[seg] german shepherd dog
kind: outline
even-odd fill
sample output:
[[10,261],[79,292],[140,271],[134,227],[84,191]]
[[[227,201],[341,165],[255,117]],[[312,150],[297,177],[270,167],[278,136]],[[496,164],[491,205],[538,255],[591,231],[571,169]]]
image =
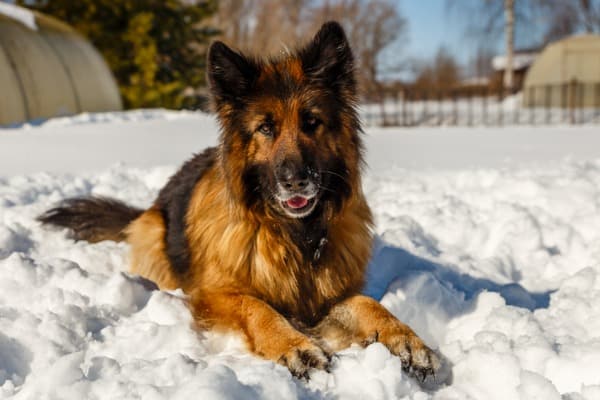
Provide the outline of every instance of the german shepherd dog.
[[206,149],[185,163],[160,192],[153,205],[148,210],[135,209],[115,200],[94,197],[70,199],[39,217],[42,223],[69,228],[73,238],[94,243],[103,240],[126,241],[131,245],[131,272],[156,282],[161,289],[182,288],[189,297],[190,309],[199,328],[233,332],[243,337],[251,353],[285,365],[294,376],[307,378],[310,368],[329,370],[332,353],[356,343],[365,346],[377,340],[400,358],[405,369],[424,379],[439,367],[439,359],[414,332],[373,299],[360,294],[372,246],[372,216],[361,187],[362,149],[361,128],[356,109],[357,97],[353,55],[343,30],[337,22],[325,23],[310,43],[292,53],[266,60],[250,58],[216,41],[208,51],[208,80],[221,131],[218,147]]

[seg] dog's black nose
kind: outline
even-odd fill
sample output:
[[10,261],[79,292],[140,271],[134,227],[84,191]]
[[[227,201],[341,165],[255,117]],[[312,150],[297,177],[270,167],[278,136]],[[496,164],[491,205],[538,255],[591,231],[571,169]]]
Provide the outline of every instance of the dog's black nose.
[[300,191],[309,185],[309,176],[306,168],[298,163],[291,161],[285,161],[276,167],[276,175],[279,182],[287,191]]

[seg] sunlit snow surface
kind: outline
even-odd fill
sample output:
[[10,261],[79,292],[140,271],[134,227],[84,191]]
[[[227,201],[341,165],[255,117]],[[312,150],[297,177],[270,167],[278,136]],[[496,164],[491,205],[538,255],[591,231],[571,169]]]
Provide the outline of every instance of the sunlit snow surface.
[[[366,139],[369,163],[364,188],[376,217],[378,239],[366,289],[446,357],[450,366],[433,382],[422,385],[402,373],[400,362],[379,344],[345,350],[336,359],[332,373],[315,372],[309,382],[294,380],[283,367],[248,355],[235,338],[193,331],[182,292],[159,292],[149,282],[127,274],[127,245],[106,242],[95,245],[70,241],[62,231],[43,230],[33,218],[64,197],[93,194],[112,196],[139,206],[147,206],[184,157],[216,141],[216,125],[209,117],[156,111],[74,117],[0,132],[0,398],[34,399],[49,398],[72,399],[293,399],[297,398],[390,399],[397,398],[430,399],[600,399],[600,150],[592,128],[521,128],[503,131],[489,128],[368,131]],[[533,138],[547,138],[536,153]],[[416,154],[419,144],[428,145]]]

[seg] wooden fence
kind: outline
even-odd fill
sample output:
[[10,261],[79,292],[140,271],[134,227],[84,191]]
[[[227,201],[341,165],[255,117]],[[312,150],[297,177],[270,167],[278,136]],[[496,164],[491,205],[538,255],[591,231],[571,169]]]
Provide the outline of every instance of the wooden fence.
[[442,92],[406,90],[385,94],[384,102],[364,104],[360,111],[363,122],[368,126],[479,126],[483,125],[496,126],[528,124],[532,125],[545,124],[600,124],[600,83],[584,83],[572,81],[566,84],[533,86],[525,89],[518,94],[506,97],[502,94],[483,89],[472,91],[459,90]]

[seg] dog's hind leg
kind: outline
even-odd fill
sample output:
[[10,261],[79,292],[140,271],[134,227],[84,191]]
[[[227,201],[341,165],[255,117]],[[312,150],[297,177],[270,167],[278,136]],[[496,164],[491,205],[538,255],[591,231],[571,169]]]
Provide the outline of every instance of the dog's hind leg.
[[236,332],[242,335],[251,351],[260,356],[286,366],[294,376],[308,378],[308,372],[310,368],[329,370],[330,356],[307,336],[297,330],[280,314],[266,303],[255,297],[241,294],[207,293],[192,293],[192,308],[194,316],[200,327]]
[[127,237],[127,241],[131,246],[130,272],[142,276],[155,282],[161,290],[170,290],[175,289],[181,286],[178,278],[173,272],[165,252],[165,242],[164,238],[166,229],[164,219],[158,210],[151,208],[143,213],[140,217],[135,220],[126,228],[125,233]]

